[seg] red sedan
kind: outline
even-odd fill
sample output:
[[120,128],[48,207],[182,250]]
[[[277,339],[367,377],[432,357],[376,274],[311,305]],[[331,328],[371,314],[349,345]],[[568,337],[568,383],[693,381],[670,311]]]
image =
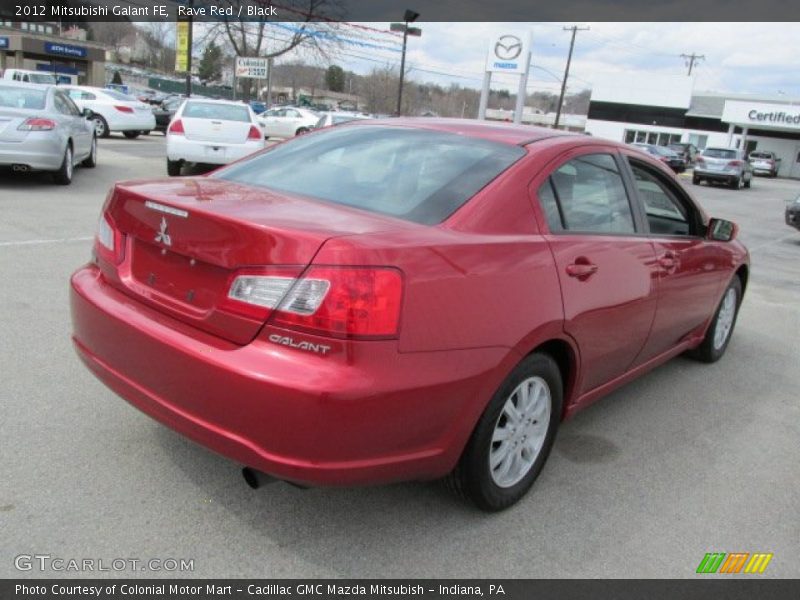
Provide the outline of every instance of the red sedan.
[[303,485],[351,485],[443,477],[484,510],[499,510],[524,496],[546,462],[559,422],[610,391],[684,351],[710,363],[725,353],[748,279],[749,257],[731,222],[708,218],[666,167],[637,150],[618,143],[546,129],[462,120],[395,119],[348,124],[296,138],[202,177],[120,182],[110,192],[99,223],[92,261],[72,275],[71,298],[75,348],[91,371],[127,401],[171,428],[246,466],[245,476],[254,487],[268,476]]

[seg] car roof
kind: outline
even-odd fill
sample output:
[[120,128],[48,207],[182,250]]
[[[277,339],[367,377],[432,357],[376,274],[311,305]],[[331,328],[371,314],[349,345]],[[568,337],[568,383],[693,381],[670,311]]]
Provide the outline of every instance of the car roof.
[[56,89],[58,86],[51,84],[42,84],[27,82],[23,82],[11,80],[0,79],[0,84],[9,87],[14,87],[26,89],[47,90],[51,89]]
[[354,126],[370,126],[383,125],[405,127],[446,132],[513,145],[524,145],[544,139],[555,137],[572,137],[586,139],[584,135],[549,128],[493,121],[484,121],[468,119],[420,117],[401,117],[384,119],[360,119],[354,122]]

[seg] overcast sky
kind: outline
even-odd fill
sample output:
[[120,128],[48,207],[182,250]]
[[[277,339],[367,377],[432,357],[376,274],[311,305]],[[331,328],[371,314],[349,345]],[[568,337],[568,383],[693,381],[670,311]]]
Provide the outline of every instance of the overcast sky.
[[[638,73],[686,74],[687,68],[681,54],[704,54],[706,59],[695,66],[696,89],[800,97],[800,23],[575,23],[581,26],[589,26],[591,30],[578,33],[568,89],[572,93],[591,86],[592,82],[614,75],[636,77]],[[408,58],[413,80],[448,84],[453,81],[466,86],[480,87],[488,43],[493,34],[508,31],[530,30],[533,35],[533,67],[528,92],[539,90],[558,91],[569,47],[570,33],[562,29],[567,23],[421,23],[417,24],[424,30],[421,38],[410,38]],[[345,42],[336,62],[348,69],[364,74],[376,65],[399,61],[399,53]],[[373,34],[360,38],[377,43],[388,38],[387,47],[396,47],[394,38]],[[514,78],[494,79],[493,88],[515,88]],[[369,27],[388,28],[388,24],[369,23]]]

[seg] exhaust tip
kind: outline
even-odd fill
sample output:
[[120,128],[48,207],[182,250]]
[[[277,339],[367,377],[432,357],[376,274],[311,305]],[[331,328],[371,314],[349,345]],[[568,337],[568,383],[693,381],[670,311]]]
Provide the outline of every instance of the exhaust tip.
[[12,167],[12,171],[15,172],[27,172],[30,170],[28,165],[20,164],[13,164]]
[[258,489],[263,485],[277,481],[278,480],[271,476],[256,470],[249,467],[244,467],[242,470],[242,475],[247,485],[252,489]]

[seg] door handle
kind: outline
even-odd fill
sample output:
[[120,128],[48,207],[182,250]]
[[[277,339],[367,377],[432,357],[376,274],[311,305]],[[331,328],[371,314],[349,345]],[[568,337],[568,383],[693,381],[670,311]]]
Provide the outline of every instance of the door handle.
[[567,265],[566,272],[569,276],[578,278],[580,279],[587,278],[595,273],[598,269],[597,265],[589,263],[578,262]]
[[658,262],[661,267],[668,271],[673,271],[677,266],[677,259],[676,255],[672,252],[668,251],[658,259]]

